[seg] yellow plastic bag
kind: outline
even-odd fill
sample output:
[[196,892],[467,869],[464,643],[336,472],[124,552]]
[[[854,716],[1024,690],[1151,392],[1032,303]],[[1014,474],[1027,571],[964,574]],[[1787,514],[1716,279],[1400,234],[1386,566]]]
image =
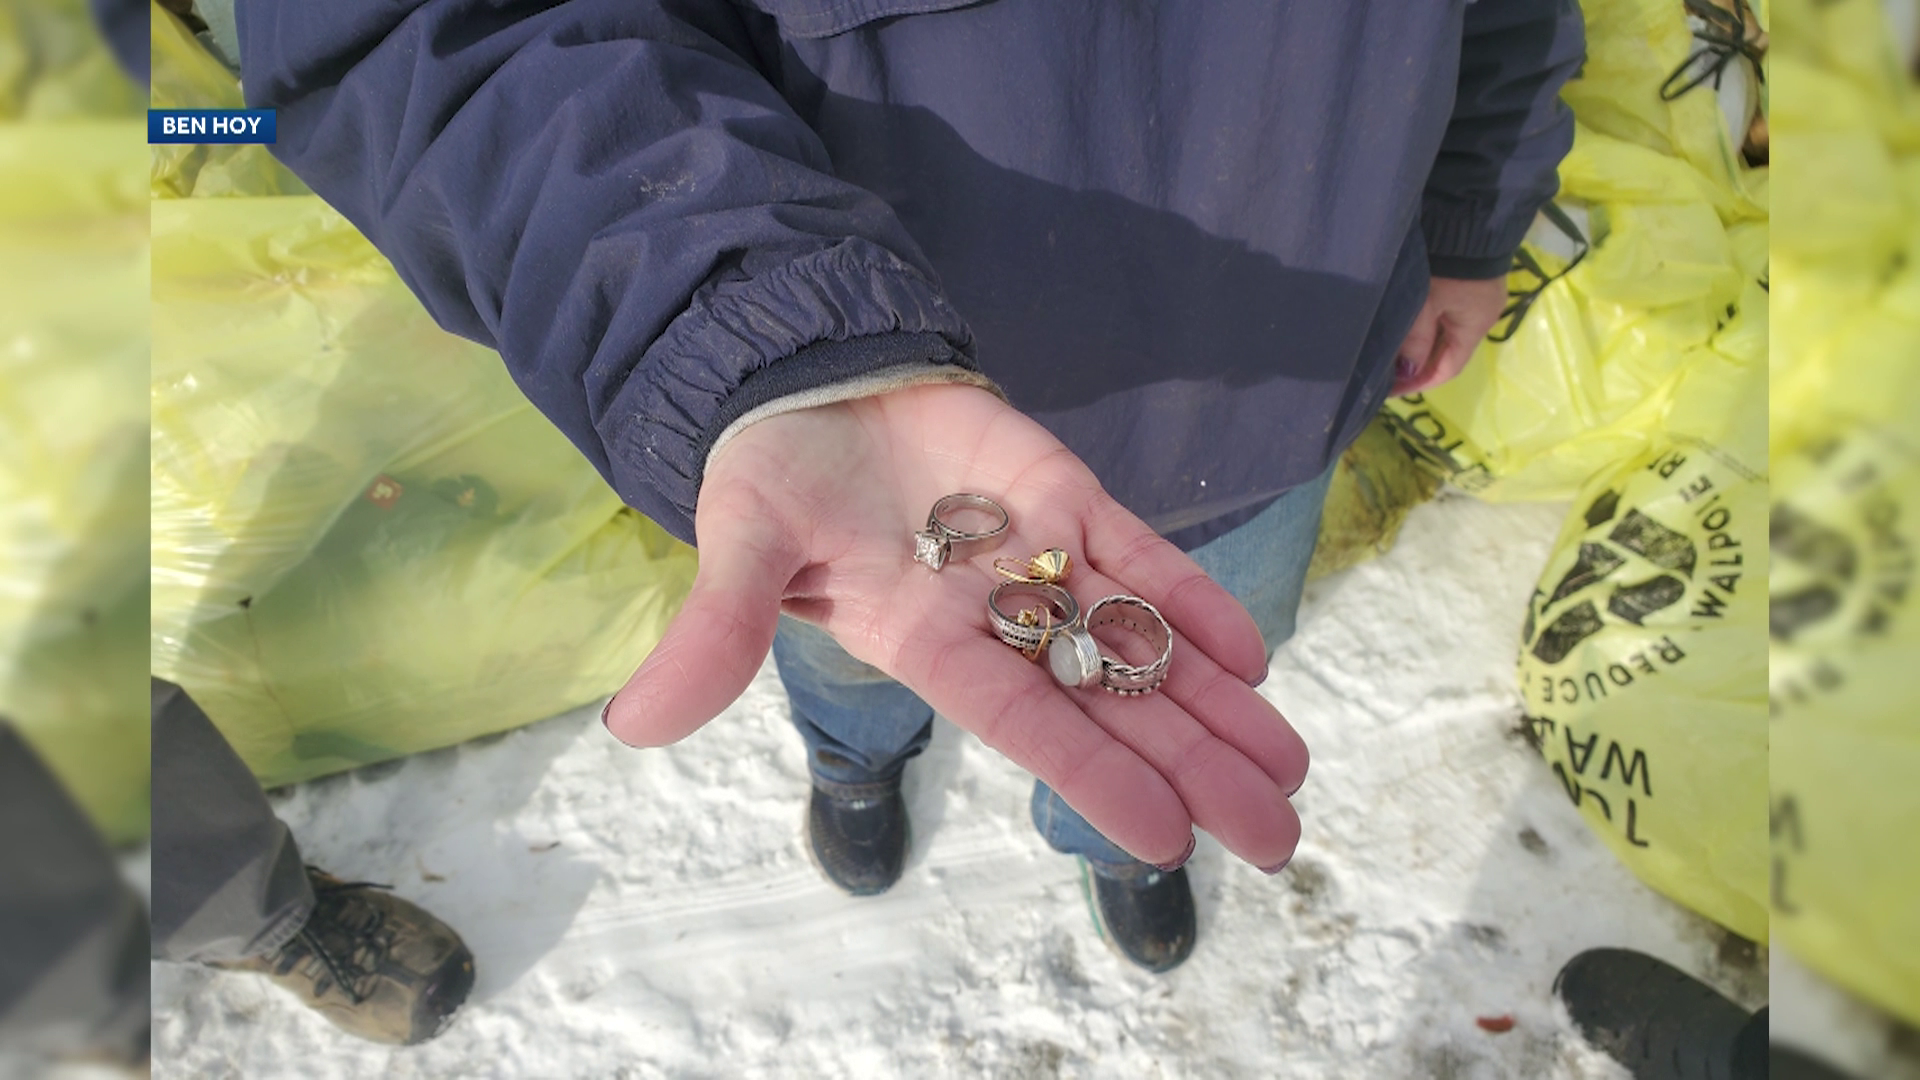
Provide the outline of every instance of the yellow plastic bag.
[[1390,401],[1387,409],[1404,443],[1431,467],[1463,489],[1496,501],[1571,498],[1596,472],[1649,451],[1675,432],[1669,410],[1675,388],[1701,349],[1724,353],[1754,346],[1720,340],[1729,335],[1752,340],[1751,323],[1764,324],[1769,171],[1748,166],[1742,148],[1762,130],[1770,96],[1763,66],[1770,4],[1748,0],[1589,0],[1583,4],[1589,44],[1584,66],[1561,94],[1578,119],[1574,149],[1560,167],[1561,194],[1529,233],[1508,284],[1514,311],[1457,379],[1423,395]]
[[1920,640],[1920,451],[1908,436],[1886,429],[1856,429],[1785,457],[1777,471],[1773,520],[1771,691],[1773,715],[1771,797],[1773,927],[1780,940],[1803,962],[1910,1023],[1920,1023],[1920,866],[1911,856],[1920,809],[1920,683],[1913,675]]
[[134,118],[146,107],[146,94],[120,71],[82,0],[36,0],[32,3],[0,4],[0,120],[40,122],[71,119]]
[[1727,229],[1705,195],[1712,186],[1685,162],[1581,128],[1562,170],[1561,222],[1543,220],[1529,237],[1523,256],[1537,269],[1517,271],[1509,277],[1509,291],[1534,297],[1519,313],[1509,340],[1485,342],[1458,378],[1427,393],[1390,400],[1386,411],[1407,447],[1463,490],[1497,501],[1571,498],[1598,471],[1649,451],[1674,430],[1673,393],[1697,361],[1729,347],[1721,339],[1739,339],[1744,350],[1755,346],[1749,325],[1757,319],[1764,328],[1766,225],[1755,222]]
[[[309,194],[310,189],[260,145],[173,145],[152,146],[152,185],[155,198]],[[179,19],[153,3],[150,7],[152,77],[151,100],[152,108],[241,108],[245,105],[237,78],[201,46]]]
[[[1920,43],[1897,40],[1888,17],[1888,0],[1772,0],[1775,13],[1775,56],[1789,58],[1849,83],[1872,102],[1873,119],[1887,145],[1904,154],[1920,149],[1920,86],[1916,86],[1908,59]],[[1789,89],[1780,95],[1781,105],[1804,110],[1810,101]]]
[[[1737,54],[1724,58],[1709,45],[1716,34],[1730,41],[1734,25],[1745,27],[1745,37],[1765,33],[1768,5],[1725,0],[1717,5],[1714,25],[1689,12],[1683,0],[1582,0],[1588,31],[1587,55],[1579,75],[1568,83],[1561,95],[1587,128],[1688,163],[1712,184],[1711,201],[1729,222],[1766,217],[1765,191],[1755,186],[1758,174],[1747,167],[1741,154],[1753,113],[1766,101],[1766,82],[1749,57]],[[1718,60],[1717,75],[1707,75]]]
[[0,296],[0,489],[0,715],[12,720],[110,842],[134,841],[146,832],[148,816],[148,729],[144,680],[146,605],[145,403],[147,262],[146,160],[139,88],[119,74],[79,0],[50,0],[0,11]]
[[[692,582],[694,553],[619,501],[586,460],[524,399],[495,354],[438,330],[384,258],[343,218],[306,190],[260,147],[155,147],[152,159],[152,672],[185,686],[266,784],[286,783],[515,727],[613,692],[658,638]],[[237,83],[169,14],[153,8],[155,106],[236,106]]]
[[1774,481],[1771,639],[1773,924],[1778,940],[1806,965],[1910,1023],[1920,1024],[1920,866],[1910,855],[1920,817],[1920,683],[1912,672],[1920,641],[1915,578],[1920,572],[1920,202],[1920,139],[1915,138],[1913,83],[1901,74],[1875,0],[1782,4],[1796,34],[1782,37],[1776,128],[1784,146],[1779,172],[1783,228],[1775,244],[1772,455]]
[[1763,365],[1720,357],[1693,370],[1678,394],[1731,420],[1718,440],[1669,441],[1600,475],[1579,496],[1529,605],[1518,672],[1532,730],[1554,773],[1597,834],[1651,887],[1747,937],[1765,941],[1768,935],[1766,640],[1768,527]]
[[162,200],[153,204],[152,670],[187,688],[266,784],[278,784],[435,747],[532,721],[612,692],[656,640],[692,581],[694,553],[619,501],[584,458],[520,395],[495,354],[439,331],[372,245],[315,197]]

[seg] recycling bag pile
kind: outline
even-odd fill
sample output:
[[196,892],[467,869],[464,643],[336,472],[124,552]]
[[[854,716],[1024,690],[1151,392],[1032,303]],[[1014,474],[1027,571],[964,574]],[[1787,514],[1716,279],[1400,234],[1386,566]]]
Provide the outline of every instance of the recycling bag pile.
[[1769,152],[1767,7],[1736,0],[1585,0],[1589,59],[1562,95],[1577,117],[1574,147],[1560,169],[1561,191],[1531,229],[1510,277],[1508,313],[1459,379],[1425,394],[1391,401],[1386,414],[1406,448],[1457,486],[1488,500],[1569,500],[1574,504],[1526,611],[1518,675],[1532,733],[1557,781],[1598,835],[1650,886],[1753,940],[1768,939],[1766,637]]
[[1518,675],[1532,733],[1556,779],[1598,835],[1650,886],[1750,939],[1778,940],[1811,968],[1909,1022],[1920,1022],[1920,864],[1902,856],[1920,822],[1920,685],[1910,670],[1920,631],[1907,609],[1920,537],[1912,508],[1920,494],[1920,135],[1915,5],[1888,1],[1587,0],[1590,60],[1564,94],[1580,123],[1557,201],[1542,214],[1509,276],[1509,315],[1460,379],[1425,395],[1391,402],[1386,415],[1404,447],[1433,471],[1487,500],[1570,499],[1573,507],[1526,611]]
[[[611,694],[663,630],[693,580],[694,553],[622,503],[571,445],[521,396],[495,354],[440,331],[369,242],[257,146],[155,148],[152,162],[151,671],[188,689],[266,785],[293,782],[518,726]],[[154,17],[154,106],[238,106],[238,85],[169,15]]]

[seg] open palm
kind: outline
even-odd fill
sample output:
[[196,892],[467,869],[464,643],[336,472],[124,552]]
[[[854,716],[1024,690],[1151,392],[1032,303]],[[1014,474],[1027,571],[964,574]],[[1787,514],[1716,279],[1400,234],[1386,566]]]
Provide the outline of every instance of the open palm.
[[[752,680],[769,650],[781,610],[825,628],[848,652],[902,682],[943,715],[1045,781],[1108,838],[1143,861],[1165,864],[1181,858],[1197,825],[1245,860],[1269,869],[1287,861],[1299,838],[1299,821],[1288,800],[1307,773],[1307,748],[1281,715],[1251,687],[1267,670],[1266,648],[1249,614],[1193,562],[1107,495],[1087,468],[1046,430],[984,390],[940,384],[788,413],[750,425],[709,461],[694,523],[702,560],[693,590],[663,639],[609,707],[608,727],[632,745],[662,745],[683,738],[724,710]],[[1139,595],[1157,606],[1175,629],[1174,664],[1159,693],[1137,698],[1065,687],[992,634],[985,613],[995,555],[1023,558],[1051,546],[1067,549],[1076,567],[1066,584],[1082,605],[1115,592]],[[988,495],[1006,508],[1012,522],[1003,543],[991,553],[961,548],[938,574],[911,560],[912,536],[937,498],[957,491]]]

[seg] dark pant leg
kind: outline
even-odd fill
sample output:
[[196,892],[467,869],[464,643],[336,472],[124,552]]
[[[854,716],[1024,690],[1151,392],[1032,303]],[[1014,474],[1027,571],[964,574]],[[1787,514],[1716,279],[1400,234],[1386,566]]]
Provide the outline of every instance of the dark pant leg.
[[297,932],[312,910],[314,899],[297,845],[286,826],[274,816],[256,779],[204,713],[179,686],[158,679],[152,680],[152,925],[154,957],[182,961],[230,961],[275,951]]
[[[145,913],[98,832],[13,726],[0,719],[0,1046],[6,1054],[42,1056],[100,1055],[135,1061],[144,1056],[149,1013],[148,934]],[[0,1075],[8,1071],[0,1058]]]

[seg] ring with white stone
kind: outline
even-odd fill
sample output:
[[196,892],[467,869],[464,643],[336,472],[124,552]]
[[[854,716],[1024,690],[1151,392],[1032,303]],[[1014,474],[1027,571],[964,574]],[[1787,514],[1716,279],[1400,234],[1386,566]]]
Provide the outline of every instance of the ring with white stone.
[[[1169,624],[1151,604],[1137,596],[1117,595],[1106,597],[1088,607],[1082,621],[1053,636],[1048,648],[1048,664],[1056,679],[1063,684],[1085,689],[1096,685],[1121,696],[1139,696],[1153,692],[1165,678],[1171,662],[1172,634]],[[1140,636],[1157,652],[1154,659],[1143,665],[1132,665],[1102,653],[1091,631],[1105,626],[1120,626]]]
[[[954,544],[996,542],[1005,534],[1009,524],[1008,514],[1000,505],[985,496],[963,493],[945,495],[935,503],[929,514],[925,528],[914,533],[914,560],[937,572],[950,560]],[[951,524],[949,520],[956,511],[973,510],[985,512],[995,522],[983,531],[968,531]]]
[[1039,650],[1052,638],[1077,622],[1080,613],[1078,603],[1065,589],[1053,584],[1029,581],[1005,581],[995,586],[988,596],[988,615],[995,633],[1002,641],[1037,659]]

